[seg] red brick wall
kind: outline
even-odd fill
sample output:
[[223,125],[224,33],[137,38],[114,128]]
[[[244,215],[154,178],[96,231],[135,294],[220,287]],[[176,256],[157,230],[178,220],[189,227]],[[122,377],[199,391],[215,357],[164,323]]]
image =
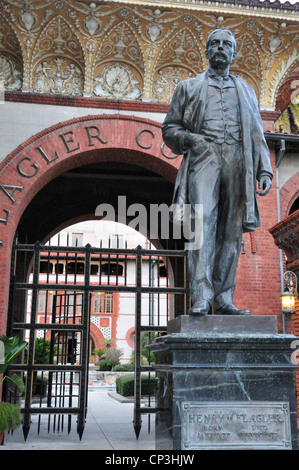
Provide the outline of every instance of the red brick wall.
[[[275,314],[280,317],[280,279],[279,256],[279,249],[275,244],[272,236],[269,232],[269,228],[276,224],[278,220],[276,182],[274,173],[272,190],[266,196],[262,197],[258,196],[258,200],[261,222],[261,226],[250,236],[249,232],[243,235],[243,240],[245,244],[245,254],[240,255],[237,273],[237,284],[235,294],[235,302],[238,307],[247,308],[254,314],[262,315]],[[275,169],[275,159],[274,150],[271,150],[272,169]]]
[[[293,317],[293,329],[292,333],[296,336],[299,337],[299,300],[297,299],[295,304],[296,312]],[[295,373],[296,380],[297,400],[297,413],[299,410],[299,370],[297,369]],[[299,364],[299,355],[298,353],[296,358],[298,362],[298,366]]]

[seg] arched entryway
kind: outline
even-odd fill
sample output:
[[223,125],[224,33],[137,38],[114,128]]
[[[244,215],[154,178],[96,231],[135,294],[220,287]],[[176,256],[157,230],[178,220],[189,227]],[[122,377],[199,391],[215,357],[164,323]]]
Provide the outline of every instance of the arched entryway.
[[72,219],[93,215],[97,204],[104,202],[114,203],[121,190],[128,196],[128,203],[139,202],[146,204],[161,200],[160,196],[167,185],[166,191],[171,198],[170,189],[173,185],[181,157],[175,158],[163,145],[159,123],[130,116],[101,115],[83,117],[55,125],[30,138],[7,157],[0,166],[0,201],[1,205],[0,214],[1,233],[0,248],[0,263],[3,281],[0,288],[0,331],[5,331],[7,320],[7,312],[9,289],[9,276],[5,275],[10,269],[12,245],[17,229],[20,237],[25,236],[27,242],[41,241],[54,231]]
[[[31,292],[31,301],[35,306],[30,314],[33,319],[35,314],[40,292],[45,288],[46,292],[55,291],[55,306],[48,319],[45,311],[42,325],[30,320],[29,367],[23,366],[28,378],[34,371],[34,339],[40,330],[52,330],[53,349],[59,351],[53,357],[58,357],[60,351],[68,350],[61,363],[73,378],[77,366],[80,374],[80,387],[85,390],[86,378],[85,373],[88,362],[79,347],[89,338],[89,324],[87,318],[81,320],[81,313],[88,310],[87,303],[92,290],[85,274],[85,281],[79,286],[74,280],[71,292],[69,284],[59,294],[55,287],[42,286],[38,277],[42,249],[34,243],[38,241],[43,243],[62,228],[73,222],[96,217],[96,209],[101,204],[110,204],[119,216],[119,196],[125,199],[125,220],[126,208],[136,203],[148,210],[151,204],[171,204],[173,186],[180,158],[173,155],[163,146],[159,124],[146,120],[131,117],[107,115],[77,119],[54,126],[33,137],[19,147],[3,162],[0,183],[2,217],[0,221],[3,229],[1,234],[0,262],[4,269],[0,310],[0,328],[4,333],[8,319],[7,312],[13,312],[12,306],[8,310],[9,292],[9,275],[11,264],[11,252],[16,233],[25,254],[24,244],[35,248],[20,260],[14,257],[15,272],[22,270],[23,291],[17,287],[19,297],[14,297],[14,304],[18,309],[13,314],[16,329],[25,330],[28,298],[28,288]],[[27,437],[30,425],[31,402],[30,391],[32,385],[27,377],[25,404],[24,433]],[[61,333],[58,340],[54,333],[57,327],[53,314],[60,304],[59,314],[62,318],[60,326]],[[83,412],[79,420],[79,435],[83,435],[85,402],[79,407]],[[72,307],[72,326],[65,315],[66,303]],[[85,256],[85,264],[90,257],[88,250],[78,254]],[[27,285],[30,271],[33,285]],[[73,353],[73,362],[69,365],[69,358]],[[55,370],[54,363],[50,375]],[[74,301],[74,296],[78,299],[78,303]],[[42,372],[45,366],[39,366]]]

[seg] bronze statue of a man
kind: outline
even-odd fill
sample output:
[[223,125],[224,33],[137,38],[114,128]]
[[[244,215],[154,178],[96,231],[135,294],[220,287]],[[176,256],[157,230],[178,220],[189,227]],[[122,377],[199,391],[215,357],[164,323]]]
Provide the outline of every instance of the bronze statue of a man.
[[[242,240],[242,233],[253,231],[260,224],[256,193],[262,196],[266,195],[272,187],[272,172],[269,152],[263,131],[262,122],[253,88],[241,79],[229,74],[229,67],[236,54],[236,42],[233,34],[228,30],[217,29],[209,35],[205,53],[209,63],[208,70],[193,78],[180,82],[175,90],[168,113],[162,126],[163,139],[168,147],[175,153],[184,155],[176,180],[173,203],[179,209],[174,212],[174,219],[181,217],[183,205],[191,205],[191,222],[196,216],[196,207],[202,207],[202,220],[203,240],[200,248],[188,250],[188,266],[191,284],[191,305],[190,314],[205,315],[211,312],[211,306],[214,300],[214,313],[222,315],[245,315],[251,312],[247,310],[240,310],[233,303],[237,266]],[[256,181],[258,181],[260,191],[256,191]]]

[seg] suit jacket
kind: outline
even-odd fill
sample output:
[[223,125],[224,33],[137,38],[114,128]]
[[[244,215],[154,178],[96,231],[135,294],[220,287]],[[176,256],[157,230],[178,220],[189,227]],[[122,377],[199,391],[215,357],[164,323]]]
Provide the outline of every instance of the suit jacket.
[[[174,191],[173,202],[173,220],[176,224],[183,221],[184,205],[188,203],[188,173],[189,161],[192,149],[184,147],[184,136],[188,131],[199,135],[205,112],[208,84],[208,74],[205,72],[194,78],[185,80],[179,83],[175,90],[168,113],[162,125],[163,138],[167,146],[176,154],[185,154],[177,175]],[[269,150],[264,135],[261,117],[253,88],[241,79],[230,74],[235,83],[239,100],[244,164],[244,191],[243,232],[254,231],[260,224],[260,220],[256,195],[256,180],[265,174],[273,177],[270,160]]]

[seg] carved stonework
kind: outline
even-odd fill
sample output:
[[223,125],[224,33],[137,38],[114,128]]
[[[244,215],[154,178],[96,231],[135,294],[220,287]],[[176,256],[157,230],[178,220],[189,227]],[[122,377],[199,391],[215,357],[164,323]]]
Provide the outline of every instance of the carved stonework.
[[142,72],[144,69],[144,64],[142,51],[137,39],[136,35],[130,26],[125,21],[112,29],[102,42],[100,47],[99,47],[95,63],[95,70],[97,65],[105,61],[113,59],[114,60],[130,62]]
[[22,87],[22,73],[21,66],[13,57],[9,57],[1,54],[0,51],[0,80],[4,85],[4,89],[13,91],[16,90],[20,90]]
[[260,94],[261,80],[262,75],[261,71],[260,58],[260,54],[258,48],[251,37],[247,33],[242,35],[236,38],[238,47],[237,50],[237,55],[230,68],[232,73],[244,79],[248,83],[252,84],[258,98]]
[[40,93],[68,94],[69,95],[82,95],[83,89],[83,73],[79,67],[68,59],[54,58],[52,60],[44,61],[36,68],[34,80],[34,91]]
[[152,82],[152,93],[155,100],[163,102],[169,102],[178,83],[183,80],[194,76],[199,72],[204,70],[203,60],[200,53],[199,45],[194,35],[186,28],[184,28],[173,36],[166,44],[158,56]]
[[167,67],[163,68],[154,74],[153,81],[153,95],[155,100],[166,103],[170,101],[172,97],[174,91],[176,87],[179,82],[188,78],[195,76],[195,74],[182,67],[176,66],[174,67]]
[[117,99],[122,99],[135,100],[141,98],[142,92],[142,86],[141,79],[136,77],[136,72],[133,74],[133,69],[125,65],[119,64],[112,64],[102,68],[102,71],[95,78],[93,91],[96,96]]
[[19,90],[22,88],[23,76],[22,53],[18,40],[12,29],[4,19],[0,16],[0,77],[1,85],[7,90]]
[[194,36],[186,27],[175,34],[173,38],[169,40],[163,48],[159,55],[157,62],[156,69],[164,65],[174,64],[180,66],[183,64],[189,68],[191,72],[196,71],[198,72],[203,69],[203,60],[201,56],[199,45]]
[[51,93],[72,94],[77,95],[83,92],[84,80],[83,67],[84,61],[83,52],[80,43],[69,24],[59,16],[50,22],[39,37],[33,52],[33,57],[32,61],[34,65],[31,81],[31,86],[36,92]]
[[123,22],[112,29],[102,42],[98,50],[93,71],[93,92],[96,96],[117,99],[127,99],[132,100],[141,98],[143,89],[143,82],[142,78],[144,71],[144,62],[142,52],[135,33],[127,23]]

